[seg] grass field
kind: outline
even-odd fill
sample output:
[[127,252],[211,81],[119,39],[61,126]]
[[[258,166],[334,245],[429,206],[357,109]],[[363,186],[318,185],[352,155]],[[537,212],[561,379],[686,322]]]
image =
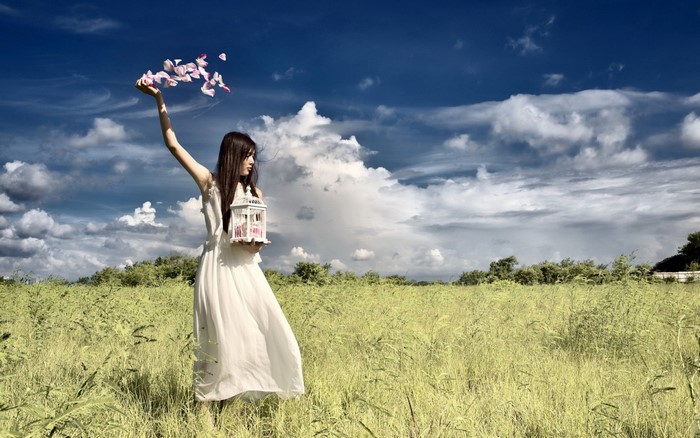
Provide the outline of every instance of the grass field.
[[275,291],[301,346],[307,393],[298,401],[281,401],[274,397],[252,404],[235,400],[214,408],[214,426],[192,401],[191,287],[173,282],[158,288],[121,288],[70,286],[47,283],[31,285],[0,285],[0,436],[90,436],[177,437],[206,436],[257,437],[366,437],[587,437],[591,436],[684,437],[697,433],[700,353],[700,285],[623,283],[598,286],[578,285],[522,286],[507,282],[468,287],[440,285],[423,287],[380,285],[288,286]]

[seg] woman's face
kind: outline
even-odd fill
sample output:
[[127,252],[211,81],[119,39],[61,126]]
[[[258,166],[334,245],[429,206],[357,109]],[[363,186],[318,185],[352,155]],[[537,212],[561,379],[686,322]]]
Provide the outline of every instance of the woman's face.
[[254,162],[255,151],[253,150],[248,153],[248,154],[242,163],[240,171],[241,176],[248,176],[252,170],[255,160]]

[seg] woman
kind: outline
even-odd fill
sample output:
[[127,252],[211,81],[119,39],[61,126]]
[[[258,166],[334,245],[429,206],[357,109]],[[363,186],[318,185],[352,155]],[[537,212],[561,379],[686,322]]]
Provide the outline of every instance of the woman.
[[193,178],[201,193],[207,233],[196,277],[194,291],[194,335],[198,345],[194,367],[195,399],[201,402],[224,400],[237,396],[247,400],[256,400],[273,393],[283,398],[296,397],[304,393],[304,388],[299,347],[288,323],[260,267],[259,251],[265,244],[257,242],[235,244],[229,243],[230,206],[235,196],[242,196],[248,185],[257,197],[262,198],[262,193],[255,185],[257,174],[255,163],[256,145],[248,135],[236,132],[226,134],[221,143],[215,175],[200,164],[180,145],[172,128],[162,94],[158,89],[139,80],[135,83],[137,89],[155,98],[164,141],[169,150]]

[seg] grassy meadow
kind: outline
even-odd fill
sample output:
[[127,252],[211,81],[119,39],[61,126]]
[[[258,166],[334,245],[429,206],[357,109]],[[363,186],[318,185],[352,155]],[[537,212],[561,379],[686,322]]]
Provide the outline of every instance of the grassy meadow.
[[191,331],[192,289],[175,281],[154,288],[61,285],[54,283],[0,285],[0,436],[255,437],[583,437],[595,436],[666,437],[694,436],[700,413],[700,303],[700,284],[651,284],[628,282],[594,286],[580,285],[523,286],[508,282],[471,286],[436,285],[423,287],[351,283],[327,286],[293,285],[276,288],[276,293],[301,346],[307,394],[297,400],[281,401],[273,396],[255,404],[234,400],[214,406],[210,417],[198,409],[191,386],[192,342]]

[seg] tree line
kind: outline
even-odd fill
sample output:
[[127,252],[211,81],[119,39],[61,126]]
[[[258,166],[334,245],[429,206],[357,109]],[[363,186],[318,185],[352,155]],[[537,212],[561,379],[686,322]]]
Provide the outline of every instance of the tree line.
[[[475,270],[464,272],[451,283],[459,285],[475,285],[500,281],[511,281],[525,285],[548,284],[579,282],[598,284],[624,280],[655,281],[654,272],[700,271],[700,231],[688,235],[686,244],[680,247],[676,255],[666,258],[652,266],[648,264],[632,265],[633,257],[620,255],[609,265],[595,263],[591,260],[577,261],[568,258],[558,262],[547,261],[528,266],[519,266],[516,256],[511,256],[491,262],[488,270]],[[122,270],[112,267],[105,268],[88,277],[79,278],[75,283],[89,285],[138,286],[159,286],[170,280],[179,280],[194,284],[199,258],[182,255],[161,256],[154,260],[135,263]],[[352,272],[340,271],[331,273],[331,264],[301,261],[297,263],[291,275],[268,269],[264,271],[268,280],[272,285],[309,284],[321,285],[354,282],[366,284],[424,285],[447,282],[441,281],[422,281],[412,280],[400,275],[381,276],[372,270],[360,276]],[[26,283],[31,282],[31,278],[27,274],[7,281]]]

